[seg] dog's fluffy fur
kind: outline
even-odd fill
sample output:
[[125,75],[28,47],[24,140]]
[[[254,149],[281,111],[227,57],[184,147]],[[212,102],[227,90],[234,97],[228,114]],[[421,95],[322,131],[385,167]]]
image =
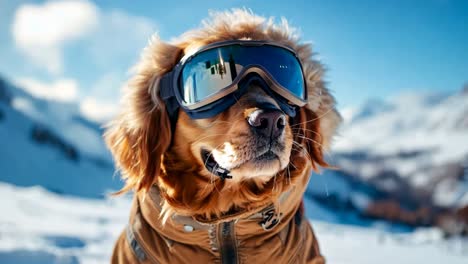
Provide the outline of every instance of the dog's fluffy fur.
[[[211,219],[232,211],[256,208],[276,201],[280,194],[296,183],[301,172],[307,169],[327,166],[323,156],[341,119],[335,108],[335,101],[324,85],[322,64],[312,58],[313,53],[309,44],[300,44],[295,31],[284,19],[278,25],[271,19],[265,19],[246,10],[233,10],[228,12],[212,13],[208,20],[203,21],[201,28],[190,31],[169,43],[154,36],[142,54],[141,60],[135,68],[135,74],[125,91],[121,113],[108,127],[105,138],[126,183],[121,193],[131,190],[147,192],[152,185],[158,186],[164,201],[162,215],[165,220],[175,213]],[[175,132],[171,132],[170,121],[163,103],[158,94],[158,81],[161,76],[172,69],[182,57],[208,44],[221,41],[238,40],[267,40],[293,47],[301,60],[306,81],[309,101],[287,125],[282,142],[284,149],[277,161],[264,165],[249,162],[255,147],[254,135],[249,134],[245,117],[256,106],[247,102],[258,100],[273,100],[258,89],[253,88],[236,104],[220,115],[209,119],[191,120],[184,111],[179,111]],[[200,148],[208,148],[219,163],[235,166],[237,161],[241,166],[233,170],[234,178],[230,180],[222,180],[207,171],[200,155]]]

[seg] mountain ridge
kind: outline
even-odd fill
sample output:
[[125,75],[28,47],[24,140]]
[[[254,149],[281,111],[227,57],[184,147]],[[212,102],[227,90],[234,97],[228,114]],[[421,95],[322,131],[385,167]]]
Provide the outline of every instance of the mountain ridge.
[[77,105],[71,102],[66,103],[38,98],[11,84],[0,76],[0,139],[2,147],[0,151],[0,166],[3,172],[0,176],[0,180],[23,186],[40,185],[54,192],[95,198],[104,197],[107,192],[120,189],[122,184],[119,178],[115,176],[113,161],[102,140],[100,126],[82,116]]
[[[331,203],[333,209],[345,208],[346,213],[356,214],[362,218],[385,219],[414,226],[425,225],[446,225],[447,219],[453,219],[457,212],[465,209],[468,205],[468,93],[458,91],[451,93],[408,93],[386,100],[373,100],[353,109],[345,109],[345,121],[340,130],[339,136],[331,152],[330,163],[339,168],[339,171],[324,171],[324,175],[314,178],[326,184],[328,178],[330,186],[343,186],[336,189],[328,189],[325,196],[323,188],[310,184],[307,195],[323,204]],[[457,221],[461,221],[467,230],[468,218],[455,217]]]

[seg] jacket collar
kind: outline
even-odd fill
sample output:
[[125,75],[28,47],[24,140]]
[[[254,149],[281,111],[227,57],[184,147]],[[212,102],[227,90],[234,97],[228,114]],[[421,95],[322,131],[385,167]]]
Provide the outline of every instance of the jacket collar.
[[[255,208],[248,210],[247,209],[231,212],[226,213],[219,217],[216,217],[212,219],[207,219],[199,215],[193,216],[176,214],[172,216],[172,219],[181,222],[189,223],[198,226],[207,226],[224,222],[246,220],[263,219],[275,209],[275,204],[281,206],[281,202],[282,203],[287,200],[294,188],[293,187],[282,193],[278,199],[277,203],[271,203]],[[152,207],[153,211],[159,214],[161,213],[162,206],[164,199],[161,195],[158,187],[154,185],[146,195],[150,197],[144,197],[140,201],[148,206]],[[148,201],[145,200],[149,198]]]

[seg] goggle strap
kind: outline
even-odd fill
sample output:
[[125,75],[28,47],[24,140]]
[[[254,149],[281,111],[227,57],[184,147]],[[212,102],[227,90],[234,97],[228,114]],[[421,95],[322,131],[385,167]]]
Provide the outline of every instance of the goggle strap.
[[173,81],[173,71],[170,71],[162,76],[159,82],[160,96],[163,101],[169,100],[168,99],[175,96],[174,92]]
[[[170,71],[162,76],[159,81],[159,96],[164,102],[166,106],[166,110],[170,120],[171,124],[171,132],[174,133],[177,120],[177,115],[179,107],[174,91],[173,80],[173,71]],[[172,146],[172,140],[171,143]]]

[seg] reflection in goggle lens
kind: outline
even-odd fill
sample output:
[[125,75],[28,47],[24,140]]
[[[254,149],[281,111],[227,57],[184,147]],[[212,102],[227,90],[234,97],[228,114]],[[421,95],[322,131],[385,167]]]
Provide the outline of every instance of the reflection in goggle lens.
[[245,67],[251,65],[260,65],[267,70],[270,75],[284,88],[290,93],[299,98],[304,99],[304,82],[302,73],[302,69],[298,60],[292,52],[279,47],[266,45],[258,47],[256,46],[249,46],[231,45],[208,50],[195,55],[191,60],[184,65],[181,78],[180,92],[185,102],[191,104],[199,102],[209,97],[232,84],[240,71]]

